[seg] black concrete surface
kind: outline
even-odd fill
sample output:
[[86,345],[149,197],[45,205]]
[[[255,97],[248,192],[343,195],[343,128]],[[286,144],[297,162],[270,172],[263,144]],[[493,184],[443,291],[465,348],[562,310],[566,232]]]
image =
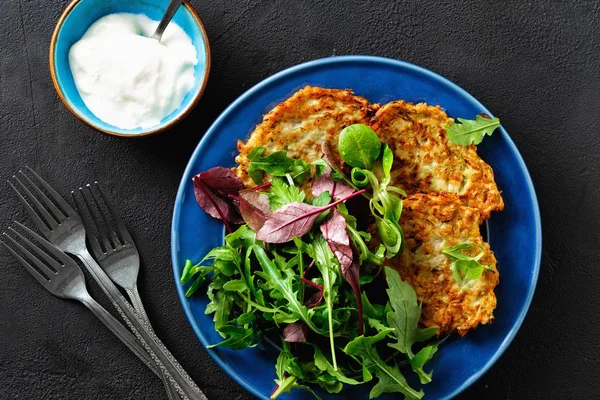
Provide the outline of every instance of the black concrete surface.
[[[52,30],[67,1],[3,0],[0,4],[0,181],[27,164],[40,171],[65,194],[85,183],[100,180],[119,203],[117,207],[136,238],[144,263],[139,288],[157,332],[211,399],[251,399],[250,395],[217,367],[195,337],[179,304],[171,271],[169,247],[172,208],[179,179],[193,149],[210,124],[228,104],[248,88],[281,69],[321,57],[346,54],[371,54],[403,59],[441,73],[473,94],[497,115],[518,146],[530,170],[539,198],[543,221],[544,249],[539,283],[529,314],[510,348],[496,365],[460,397],[467,399],[600,399],[600,297],[600,231],[600,161],[600,17],[598,1],[343,1],[192,1],[206,25],[212,48],[212,71],[206,94],[184,122],[165,134],[141,140],[127,140],[101,135],[76,120],[61,103],[52,87],[48,67],[48,49]],[[164,399],[161,383],[82,306],[57,299],[43,290],[5,251],[0,251],[0,399]],[[0,184],[0,226],[28,219],[7,186]]]

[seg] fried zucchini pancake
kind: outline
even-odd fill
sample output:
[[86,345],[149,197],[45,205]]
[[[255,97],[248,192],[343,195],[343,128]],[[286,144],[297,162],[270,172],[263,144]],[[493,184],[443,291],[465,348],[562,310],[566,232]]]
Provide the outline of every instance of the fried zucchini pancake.
[[381,107],[371,121],[370,126],[378,135],[382,141],[390,146],[395,156],[392,172],[392,184],[402,186],[409,194],[420,192],[428,193],[445,192],[457,194],[464,203],[479,210],[485,218],[489,218],[491,211],[501,211],[505,205],[495,182],[492,168],[478,156],[475,145],[467,146],[455,145],[448,140],[444,127],[452,121],[439,106],[429,106],[423,103],[414,104],[403,101],[394,101]]
[[289,157],[300,158],[309,163],[321,158],[322,154],[321,145],[327,141],[337,149],[338,135],[344,127],[357,123],[368,123],[378,106],[369,104],[363,97],[355,96],[351,90],[326,89],[317,87],[306,86],[278,105],[264,116],[262,123],[257,126],[246,143],[238,141],[239,155],[235,158],[240,167],[232,169],[247,187],[254,185],[246,171],[249,165],[248,154],[254,147],[265,146],[267,154],[279,150],[286,150]]
[[403,254],[389,261],[415,289],[418,297],[423,299],[422,323],[426,326],[439,326],[441,333],[456,332],[463,336],[471,329],[491,321],[496,303],[494,288],[498,283],[498,271],[485,270],[480,278],[460,285],[455,280],[450,269],[450,262],[442,253],[443,249],[461,243],[474,244],[471,255],[479,254],[481,244],[486,252],[480,262],[485,265],[496,266],[496,260],[488,244],[483,242],[479,229],[481,222],[490,216],[491,211],[503,210],[504,204],[495,182],[492,168],[478,156],[474,145],[466,147],[453,144],[448,140],[444,129],[452,120],[439,107],[395,101],[380,107],[349,91],[306,86],[270,111],[252,133],[246,143],[238,141],[239,155],[235,158],[239,166],[233,169],[246,186],[254,186],[246,171],[249,165],[247,156],[254,147],[265,146],[268,153],[285,149],[288,156],[310,162],[322,157],[324,143],[329,142],[336,158],[339,133],[344,127],[357,123],[368,124],[395,153],[391,184],[401,186],[409,193],[400,222],[405,234],[406,246]]
[[[496,260],[488,244],[483,241],[479,228],[483,219],[481,213],[476,209],[465,205],[456,195],[445,193],[439,194],[416,194],[405,199],[400,224],[405,234],[405,248],[402,254],[387,262],[398,271],[403,279],[409,282],[414,288],[418,298],[422,300],[422,308],[421,323],[427,327],[439,326],[440,334],[456,332],[462,336],[478,325],[491,322],[496,304],[494,289],[499,281],[499,275],[496,269]],[[441,253],[446,248],[460,243],[469,243],[475,246],[464,253],[474,257],[481,252],[480,245],[484,248],[484,255],[479,261],[482,265],[494,266],[494,270],[485,270],[480,278],[459,284],[455,279],[450,268],[451,262]]]

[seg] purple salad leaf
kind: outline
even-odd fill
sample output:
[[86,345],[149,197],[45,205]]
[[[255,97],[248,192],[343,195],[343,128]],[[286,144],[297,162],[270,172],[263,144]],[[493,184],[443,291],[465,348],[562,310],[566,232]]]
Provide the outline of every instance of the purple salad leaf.
[[252,189],[248,189],[240,191],[239,196],[239,207],[241,215],[244,220],[253,231],[256,232],[264,225],[267,215],[270,214],[269,200],[267,196]]
[[331,167],[327,166],[324,171],[320,176],[316,178],[312,185],[312,193],[314,197],[318,197],[322,193],[329,190],[331,197],[335,199],[339,199],[349,195],[353,193],[354,189],[346,183],[341,181],[337,181],[330,177],[332,171]]
[[350,247],[350,240],[346,230],[346,219],[334,208],[332,215],[333,216],[319,226],[324,239],[326,240],[330,248],[338,260],[340,264],[343,274],[351,267],[353,260],[352,250]]
[[307,325],[303,321],[298,321],[293,323],[288,324],[284,329],[282,334],[284,341],[292,343],[305,342],[307,341],[308,329]]
[[229,223],[239,224],[244,222],[240,216],[236,202],[239,192],[244,186],[240,179],[229,169],[224,167],[218,166],[197,175],[192,178],[194,186],[194,192],[196,200],[202,209],[214,218],[219,219],[223,221],[228,231],[232,232]]
[[328,205],[320,207],[310,205],[305,203],[297,202],[288,203],[268,215],[264,225],[257,233],[256,238],[268,243],[284,243],[289,241],[294,237],[300,237],[310,231],[316,219],[322,212],[332,208],[338,204],[351,198],[364,193],[364,189],[344,197]]
[[319,305],[323,299],[324,293],[323,289],[323,285],[317,284],[303,277],[302,276],[301,281],[318,290],[312,296],[305,301],[305,305],[309,308],[313,308]]
[[332,217],[320,226],[321,233],[339,262],[341,267],[342,275],[351,287],[356,298],[358,314],[358,321],[359,335],[363,334],[363,324],[362,301],[359,280],[359,265],[353,262],[353,253],[350,244],[350,240],[346,230],[346,220],[335,208]]
[[344,167],[344,162],[339,152],[337,142],[335,145],[328,141],[326,141],[321,144],[321,149],[323,153],[323,159],[330,165],[335,169],[339,171],[342,171]]
[[315,308],[322,302],[324,294],[322,289],[321,291],[316,292],[312,295],[305,301],[304,305],[309,308]]

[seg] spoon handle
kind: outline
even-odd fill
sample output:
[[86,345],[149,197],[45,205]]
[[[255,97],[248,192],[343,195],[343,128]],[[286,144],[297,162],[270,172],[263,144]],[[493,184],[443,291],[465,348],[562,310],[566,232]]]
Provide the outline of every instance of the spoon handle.
[[171,0],[155,32],[151,37],[152,38],[160,41],[163,34],[167,26],[183,2],[183,0]]

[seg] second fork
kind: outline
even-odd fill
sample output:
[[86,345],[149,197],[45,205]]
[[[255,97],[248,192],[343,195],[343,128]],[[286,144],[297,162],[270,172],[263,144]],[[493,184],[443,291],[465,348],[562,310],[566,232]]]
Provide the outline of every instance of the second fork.
[[[167,375],[171,375],[170,380],[182,396],[192,399],[205,400],[206,397],[177,361],[138,313],[120,292],[109,277],[90,254],[85,243],[86,233],[81,219],[75,211],[57,192],[36,173],[32,169],[26,168],[36,183],[21,171],[20,175],[28,185],[26,186],[18,177],[12,176],[21,190],[17,189],[13,184],[9,182],[28,214],[46,239],[63,251],[78,257],[104,292],[112,302],[115,308],[148,352],[156,356],[156,361],[163,372]],[[30,200],[31,204],[26,200],[25,195]]]

